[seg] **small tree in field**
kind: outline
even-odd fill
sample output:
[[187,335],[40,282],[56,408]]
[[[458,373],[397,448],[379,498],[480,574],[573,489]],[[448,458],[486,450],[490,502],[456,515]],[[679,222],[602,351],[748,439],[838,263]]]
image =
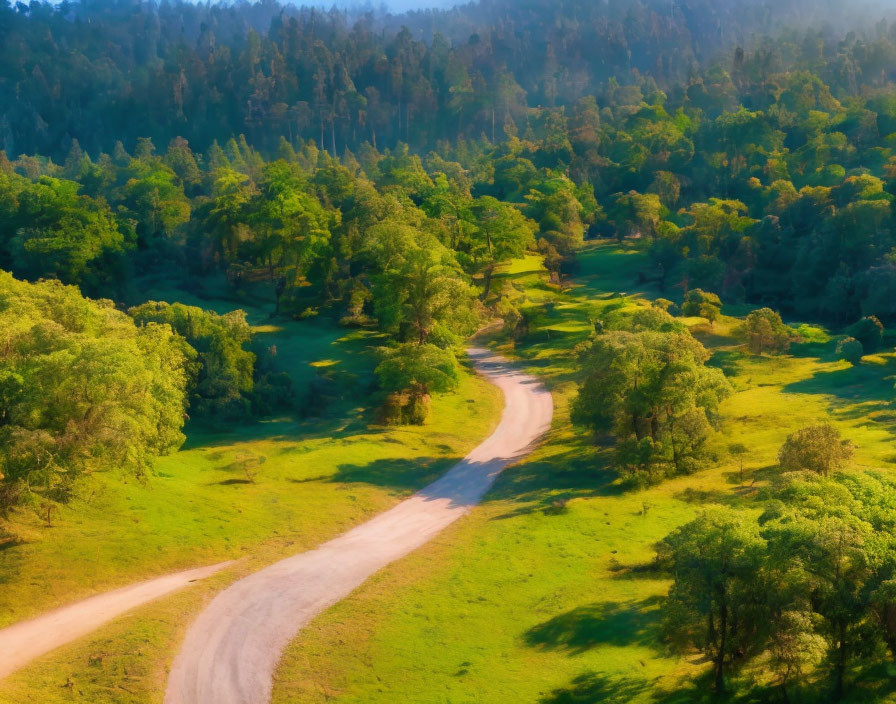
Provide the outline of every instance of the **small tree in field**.
[[864,348],[861,342],[851,337],[847,337],[839,342],[836,349],[836,353],[839,358],[849,362],[854,366],[859,365],[864,354]]
[[[428,414],[428,407],[431,392],[442,393],[455,389],[459,382],[459,367],[452,352],[429,344],[404,344],[385,352],[385,358],[375,370],[381,385],[390,396],[389,404],[395,405],[397,398],[400,409],[400,421],[410,424],[422,425]],[[393,422],[399,419],[394,412],[389,414]]]
[[810,471],[823,476],[828,476],[843,467],[853,455],[853,448],[849,441],[841,439],[840,431],[826,423],[802,429],[788,436],[779,453],[779,463],[782,470],[790,472],[795,471]]
[[704,317],[709,321],[711,326],[721,317],[721,310],[722,304],[719,296],[713,293],[705,292],[700,289],[693,289],[687,293],[682,308],[682,313],[686,316]]
[[741,443],[734,443],[729,446],[729,453],[739,461],[740,481],[743,482],[744,476],[744,458],[749,452],[749,448],[745,445]]
[[761,355],[766,352],[773,353],[783,353],[788,349],[794,337],[793,332],[782,320],[778,313],[768,308],[764,308],[751,312],[740,329],[740,334],[752,353]]

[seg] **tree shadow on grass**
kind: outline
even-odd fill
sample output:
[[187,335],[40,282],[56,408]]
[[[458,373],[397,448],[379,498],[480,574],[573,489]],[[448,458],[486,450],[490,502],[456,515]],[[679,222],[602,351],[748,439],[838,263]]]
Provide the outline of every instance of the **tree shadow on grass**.
[[379,459],[365,464],[345,464],[339,465],[336,472],[326,479],[334,483],[360,483],[405,492],[415,491],[423,488],[437,479],[462,460],[458,458],[430,458],[396,459]]
[[893,394],[893,379],[896,374],[896,359],[891,358],[883,365],[869,364],[829,371],[819,371],[809,378],[787,384],[782,390],[786,393],[794,393],[828,395],[844,403],[850,404],[875,401],[889,405]]
[[598,645],[628,646],[635,645],[653,645],[659,641],[659,623],[660,613],[657,607],[662,597],[650,597],[641,601],[597,603],[579,607],[551,619],[530,629],[524,636],[527,645],[544,650],[560,650],[572,655],[578,655]]
[[573,679],[569,685],[553,690],[551,694],[540,699],[540,704],[594,704],[599,702],[605,704],[626,704],[649,689],[651,685],[649,680],[607,675],[603,673],[586,672]]
[[622,495],[628,488],[618,480],[618,474],[602,466],[596,457],[593,448],[587,453],[574,448],[542,459],[531,460],[510,468],[501,475],[487,497],[486,501],[511,501],[519,505],[512,510],[497,516],[493,520],[502,520],[535,513],[558,514],[557,508],[574,499]]

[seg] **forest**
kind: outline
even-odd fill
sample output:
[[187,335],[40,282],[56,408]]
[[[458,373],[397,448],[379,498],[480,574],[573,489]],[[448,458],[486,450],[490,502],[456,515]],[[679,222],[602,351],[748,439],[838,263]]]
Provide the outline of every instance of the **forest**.
[[[425,487],[442,460],[459,459],[500,422],[499,403],[481,390],[471,346],[483,346],[519,365],[553,396],[554,422],[531,457],[511,466],[484,501],[485,513],[519,489],[513,520],[571,522],[560,530],[525,523],[531,553],[519,573],[543,575],[568,533],[567,555],[638,518],[638,546],[601,551],[584,596],[567,583],[581,566],[559,568],[525,612],[554,592],[586,604],[624,578],[651,583],[621,591],[616,605],[645,599],[629,618],[591,614],[586,636],[550,620],[515,637],[546,657],[595,655],[565,690],[548,675],[579,664],[546,665],[510,699],[485,680],[456,692],[480,702],[892,701],[896,646],[896,481],[891,466],[896,316],[896,13],[885,7],[841,2],[484,0],[446,10],[323,10],[270,1],[211,4],[126,0],[0,2],[0,584],[23,584],[58,554],[75,553],[65,531],[85,520],[117,526],[117,491],[163,491],[180,458],[213,447],[239,474],[219,483],[245,491],[221,523],[277,511],[250,503],[266,484],[272,444],[289,441],[300,466],[313,441],[365,447],[334,461],[334,484],[364,465],[370,492],[355,509],[322,492],[312,509],[277,483],[278,498],[317,525],[296,539],[305,550]],[[349,655],[319,655],[347,637],[326,613],[316,630],[293,643],[275,680],[274,701],[433,701],[434,691],[381,690],[354,674]],[[280,526],[263,521],[238,539],[260,567],[286,555]],[[116,574],[117,556],[71,592],[85,595],[154,573],[141,563]],[[317,663],[338,697],[304,691],[297,661]],[[433,670],[475,671],[477,647],[495,654],[511,645],[476,644]],[[0,627],[34,615],[14,589],[0,605]],[[147,682],[167,672],[183,634],[172,631]],[[16,704],[40,690],[30,674],[1,696]],[[360,671],[395,673],[383,644]],[[146,696],[83,694],[78,701],[157,701]],[[165,565],[192,567],[181,537]],[[465,554],[489,564],[485,537]],[[202,556],[241,557],[223,542]],[[518,536],[494,534],[491,543],[511,549]],[[392,614],[388,593],[365,596]],[[377,648],[372,620],[360,648]],[[372,465],[392,461],[401,479]],[[282,481],[322,483],[309,463],[309,477]],[[70,668],[67,682],[90,680]],[[465,540],[462,528],[441,541]]]

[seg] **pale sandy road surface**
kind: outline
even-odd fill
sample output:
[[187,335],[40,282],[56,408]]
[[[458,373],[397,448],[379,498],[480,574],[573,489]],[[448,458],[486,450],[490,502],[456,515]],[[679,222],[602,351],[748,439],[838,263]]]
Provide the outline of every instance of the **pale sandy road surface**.
[[537,380],[516,370],[512,364],[484,349],[470,349],[478,371],[504,392],[505,407],[500,424],[491,436],[441,478],[397,506],[316,549],[286,559],[236,582],[216,597],[190,627],[170,673],[164,704],[266,704],[271,698],[273,674],[285,648],[303,626],[329,606],[341,600],[381,568],[420,547],[479,503],[501,469],[527,455],[549,428],[554,410],[551,395]]
[[127,611],[171,593],[192,583],[212,575],[228,566],[231,562],[224,563],[180,572],[149,580],[95,596],[54,610],[30,620],[18,623],[0,630],[0,679],[26,665],[32,660],[92,632]]

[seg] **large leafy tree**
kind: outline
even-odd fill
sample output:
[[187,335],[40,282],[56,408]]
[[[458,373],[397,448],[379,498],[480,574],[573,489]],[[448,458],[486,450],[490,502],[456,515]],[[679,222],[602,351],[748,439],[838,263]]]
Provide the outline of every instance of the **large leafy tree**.
[[[574,420],[599,432],[612,432],[617,438],[617,465],[627,473],[641,481],[653,481],[664,476],[691,472],[700,462],[718,405],[730,392],[730,386],[720,370],[704,366],[709,354],[688,332],[662,332],[648,329],[637,332],[612,331],[596,336],[580,350],[580,364],[584,373],[573,407]],[[653,316],[669,316],[658,311],[649,311]]]
[[523,254],[527,248],[534,244],[534,224],[512,205],[502,202],[491,196],[484,196],[475,200],[471,208],[476,221],[477,229],[473,235],[469,256],[475,270],[483,275],[483,299],[487,299],[490,292],[493,275],[499,265]]
[[440,346],[452,345],[474,330],[476,319],[476,306],[474,292],[450,252],[434,242],[428,247],[412,247],[381,273],[374,277],[374,306],[381,327],[402,339],[409,338],[422,345],[431,340]]
[[192,390],[193,407],[198,416],[231,418],[246,414],[249,409],[249,398],[254,387],[254,369],[257,355],[245,348],[251,340],[251,333],[244,311],[235,311],[222,315],[193,306],[151,301],[131,309],[129,313],[138,324],[165,324],[183,336],[198,353],[199,365]]
[[267,268],[269,277],[277,295],[277,312],[279,312],[280,298],[286,287],[294,289],[302,285],[312,266],[323,253],[330,241],[331,216],[311,192],[305,176],[297,166],[280,160],[265,167],[256,198],[252,201],[249,221],[255,229],[256,258]]
[[[384,359],[375,370],[381,385],[392,397],[391,404],[387,400],[387,410],[390,405],[396,407],[398,417],[389,419],[421,425],[427,417],[430,393],[445,393],[456,388],[460,378],[459,367],[452,352],[433,345],[408,343],[383,351]],[[400,398],[405,393],[408,399]]]
[[0,256],[16,274],[31,279],[44,277],[57,278],[67,284],[77,284],[92,295],[114,295],[120,292],[125,276],[124,254],[135,246],[133,230],[114,216],[104,201],[78,195],[79,185],[75,182],[43,176],[35,184],[19,176],[0,173]]
[[664,626],[667,635],[674,644],[684,648],[694,648],[705,654],[712,664],[714,688],[721,695],[725,690],[725,675],[732,667],[761,649],[762,638],[764,591],[758,578],[765,554],[765,545],[756,523],[731,512],[718,510],[707,512],[674,532],[659,545],[660,557],[668,562],[674,579],[664,611]]
[[179,447],[185,437],[181,432],[185,416],[186,397],[195,352],[166,325],[149,324],[138,328],[128,316],[115,310],[109,302],[95,302],[82,298],[76,289],[50,281],[30,285],[0,271],[0,446],[0,486],[7,505],[38,495],[63,502],[69,498],[79,477],[92,472],[115,469],[143,477],[149,470],[154,458]]

